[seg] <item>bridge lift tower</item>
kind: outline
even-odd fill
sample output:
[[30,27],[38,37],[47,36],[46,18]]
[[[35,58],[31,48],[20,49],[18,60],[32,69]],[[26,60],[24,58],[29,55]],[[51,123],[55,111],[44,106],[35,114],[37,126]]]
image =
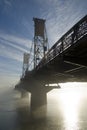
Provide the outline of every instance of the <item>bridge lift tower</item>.
[[23,58],[23,65],[22,74],[22,78],[24,78],[24,77],[28,71],[29,65],[29,58],[30,54],[28,53],[24,53]]
[[42,58],[46,56],[45,55],[49,48],[48,43],[47,32],[46,31],[45,20],[43,19],[33,18],[34,24],[34,68],[36,68],[36,67]]

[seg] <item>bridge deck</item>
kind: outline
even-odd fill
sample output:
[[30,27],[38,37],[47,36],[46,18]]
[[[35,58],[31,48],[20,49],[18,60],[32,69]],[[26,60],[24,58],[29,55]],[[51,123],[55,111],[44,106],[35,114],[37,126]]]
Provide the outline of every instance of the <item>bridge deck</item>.
[[30,72],[29,72],[25,75],[24,79],[29,79],[29,77],[32,77],[38,80],[43,80],[44,83],[48,83],[63,82],[72,80],[74,81],[78,81],[78,79],[82,80],[83,81],[87,80],[87,45],[87,16],[86,16],[82,19],[73,27],[64,35],[55,43],[46,55],[41,61],[35,69]]

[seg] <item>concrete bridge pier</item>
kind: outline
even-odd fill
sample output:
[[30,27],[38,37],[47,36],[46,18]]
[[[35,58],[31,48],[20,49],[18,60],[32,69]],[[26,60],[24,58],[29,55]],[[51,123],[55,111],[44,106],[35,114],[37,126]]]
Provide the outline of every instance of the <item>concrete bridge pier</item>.
[[41,83],[42,84],[38,83],[37,82],[36,86],[33,87],[31,91],[31,113],[34,118],[45,118],[47,114],[47,93],[53,89],[56,88],[57,88],[58,90],[59,86],[45,86],[45,84]]
[[31,104],[30,110],[31,112],[31,116],[34,118],[42,118],[46,117],[47,109],[47,93],[53,89],[56,88],[58,89],[60,87],[56,86],[58,87],[54,86],[45,86],[44,82],[35,80],[29,80],[32,82],[26,81],[27,82],[21,81],[17,86],[16,84],[16,88],[21,89],[21,88],[26,90],[31,93],[31,100],[30,98]]
[[31,113],[32,117],[37,118],[45,118],[46,117],[47,109],[47,93],[43,91],[38,91],[36,90],[32,92],[31,95]]

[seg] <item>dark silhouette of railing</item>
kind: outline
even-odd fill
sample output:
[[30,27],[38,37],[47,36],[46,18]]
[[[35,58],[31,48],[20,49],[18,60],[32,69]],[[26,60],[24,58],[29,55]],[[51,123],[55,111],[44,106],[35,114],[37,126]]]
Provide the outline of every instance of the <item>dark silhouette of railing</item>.
[[78,42],[76,41],[78,41],[86,35],[87,35],[87,15],[76,24],[66,33],[54,44],[45,56],[44,58],[43,56],[43,58],[37,66],[36,69],[38,70],[39,69],[52,60],[56,57],[61,54],[74,44]]

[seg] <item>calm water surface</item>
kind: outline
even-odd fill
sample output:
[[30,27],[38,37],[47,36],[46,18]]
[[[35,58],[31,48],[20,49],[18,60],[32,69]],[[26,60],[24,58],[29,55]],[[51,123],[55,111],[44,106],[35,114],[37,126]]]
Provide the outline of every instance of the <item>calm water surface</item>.
[[[69,84],[65,85],[62,85],[62,88],[60,89],[55,89],[51,91],[47,94],[47,106],[42,106],[42,108],[38,108],[34,113],[35,116],[32,116],[30,106],[30,96],[32,96],[28,93],[22,97],[21,93],[17,91],[10,87],[6,87],[5,91],[4,89],[1,89],[0,92],[0,130],[87,130],[87,84]],[[44,113],[42,115],[41,110],[41,109],[45,109]]]

